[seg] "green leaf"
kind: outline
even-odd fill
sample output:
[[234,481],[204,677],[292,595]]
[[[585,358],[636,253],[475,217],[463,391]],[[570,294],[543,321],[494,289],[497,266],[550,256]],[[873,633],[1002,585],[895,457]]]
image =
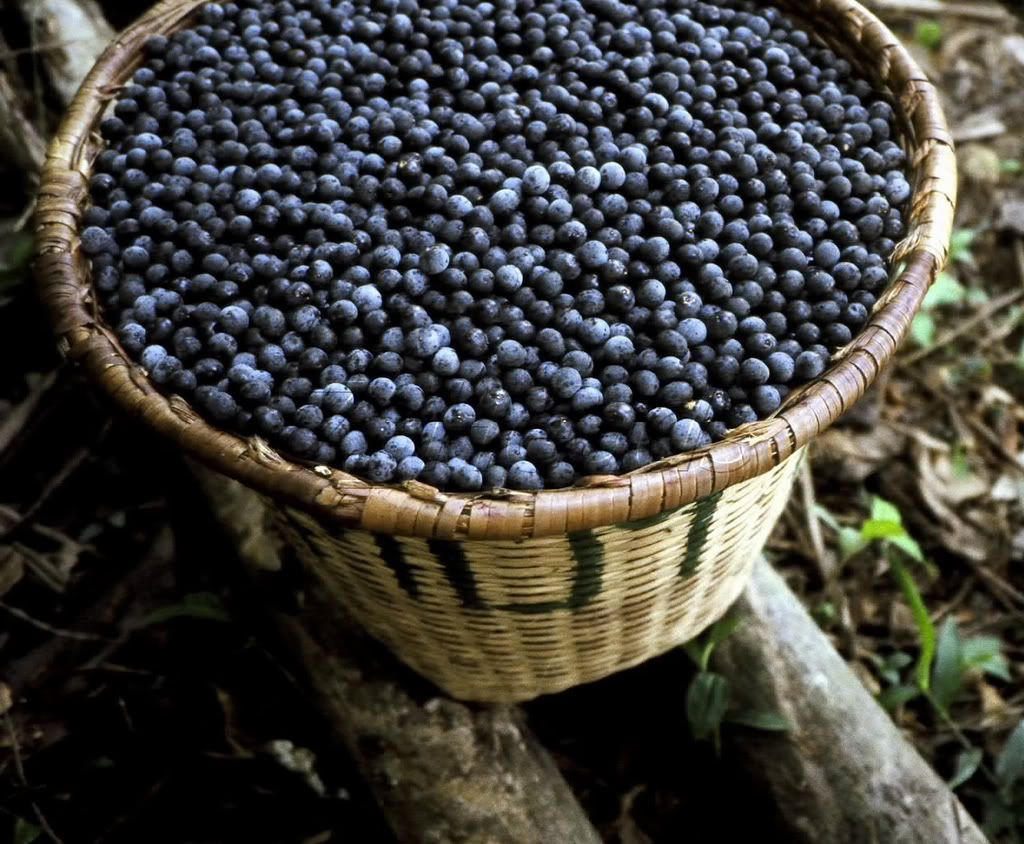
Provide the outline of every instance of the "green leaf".
[[860,534],[862,538],[866,540],[883,539],[892,539],[892,538],[907,535],[902,523],[872,519],[865,522],[861,529]]
[[916,314],[912,321],[910,330],[911,336],[915,344],[920,347],[925,348],[929,347],[934,344],[937,332],[935,321],[929,314],[922,311]]
[[926,561],[917,541],[905,533],[889,538],[889,542],[909,556],[912,560],[926,565]]
[[138,628],[143,628],[181,618],[187,618],[221,622],[230,621],[230,617],[218,595],[207,592],[200,592],[186,595],[180,603],[160,608],[151,613],[139,622]]
[[917,685],[927,694],[930,690],[930,674],[936,648],[936,633],[920,593],[912,576],[901,560],[898,554],[891,553],[888,555],[890,568],[910,607],[918,630],[920,642],[920,651],[916,668]]
[[957,279],[950,272],[940,272],[923,300],[922,307],[928,311],[941,306],[962,304],[966,297],[966,290]]
[[702,634],[698,637],[683,645],[684,650],[701,671],[706,671],[714,649],[734,632],[743,620],[741,616],[727,615],[716,622]]
[[969,263],[973,262],[973,256],[971,252],[972,246],[977,233],[976,229],[963,228],[954,230],[951,236],[950,243],[949,257],[951,262],[962,262]]
[[[1012,806],[997,792],[982,790],[977,795],[982,804],[983,810],[983,831],[990,840],[1005,840],[1000,838],[1002,834],[1008,832],[1014,835],[1017,822],[1017,814]],[[1011,842],[1020,840],[1010,837]]]
[[7,268],[25,272],[29,269],[34,251],[34,238],[31,231],[21,231],[15,237],[12,245],[9,250]]
[[858,529],[841,525],[831,513],[820,504],[815,504],[815,513],[822,522],[838,534],[840,557],[843,562],[863,549],[869,543],[861,537],[861,533]]
[[872,511],[870,519],[863,524],[860,533],[860,539],[865,542],[880,539],[897,548],[916,561],[927,565],[919,545],[907,532],[902,523],[902,517],[896,506],[882,498],[875,496],[872,502]]
[[1002,750],[996,758],[995,773],[998,782],[1004,792],[1008,792],[1024,773],[1024,720],[1021,720],[1012,732]]
[[814,512],[817,518],[837,533],[841,531],[842,527],[831,512],[821,504],[814,504]]
[[21,231],[11,234],[3,246],[3,258],[0,262],[0,293],[6,294],[23,285],[28,281],[30,274],[30,264],[34,249],[34,240],[31,232]]
[[739,627],[743,620],[742,616],[736,615],[730,615],[716,621],[707,633],[703,652],[701,669],[706,671],[711,655],[715,648],[729,637]]
[[695,676],[688,689],[686,702],[688,723],[695,739],[701,740],[717,734],[727,711],[730,693],[728,681],[722,676],[712,672],[702,671]]
[[791,726],[780,713],[764,710],[744,709],[728,713],[725,720],[730,723],[736,724],[764,731],[786,732],[790,730]]
[[[985,290],[977,288],[967,288],[965,300],[969,305],[983,305],[990,301],[990,296]],[[1006,312],[1010,318],[1007,322],[1018,323],[1020,318],[1020,309],[1017,307],[1012,307]]]
[[41,828],[21,817],[17,817],[14,823],[13,840],[13,844],[32,844],[39,839],[42,833]]
[[683,644],[682,648],[696,666],[700,669],[703,653],[703,641],[698,637]]
[[890,685],[896,685],[900,683],[903,670],[913,663],[913,658],[905,652],[901,651],[897,651],[882,659],[876,660],[876,665],[881,679]]
[[861,536],[861,532],[855,528],[844,526],[839,533],[839,547],[841,560],[844,562],[863,550],[870,542]]
[[915,30],[915,41],[923,47],[930,50],[936,50],[940,45],[943,39],[943,29],[941,24],[936,21],[920,21]]
[[954,478],[961,479],[969,478],[973,475],[969,462],[967,448],[962,444],[958,442],[953,449],[950,460],[950,470]]
[[878,496],[873,496],[870,519],[874,521],[895,523],[901,525],[902,523],[902,517],[898,508],[893,504],[885,499]]
[[948,782],[950,789],[955,789],[969,780],[980,767],[983,757],[983,749],[976,747],[971,747],[960,752],[957,757],[955,772]]
[[941,628],[938,638],[931,680],[932,699],[942,712],[947,712],[963,685],[964,673],[961,639],[957,623],[954,618],[948,616]]
[[1019,159],[1013,158],[1005,159],[1000,162],[1000,171],[1005,174],[1012,175],[1017,175],[1024,171],[1024,165]]
[[895,651],[886,658],[885,662],[887,666],[899,670],[908,667],[913,661],[913,657],[904,651]]
[[833,603],[829,601],[824,601],[812,610],[812,614],[816,622],[822,627],[826,629],[830,627],[837,621],[838,617],[837,609]]
[[979,670],[986,674],[996,677],[1007,682],[1012,682],[1012,676],[1006,659],[1002,652],[1002,643],[998,637],[980,635],[967,638],[962,644],[962,659],[965,668]]
[[921,690],[916,686],[908,684],[898,684],[885,689],[878,695],[877,700],[879,704],[888,712],[892,712],[921,695]]

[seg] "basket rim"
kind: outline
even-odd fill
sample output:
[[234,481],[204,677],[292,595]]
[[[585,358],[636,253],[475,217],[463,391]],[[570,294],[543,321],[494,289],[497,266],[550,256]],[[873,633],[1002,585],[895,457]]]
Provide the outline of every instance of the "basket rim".
[[669,457],[622,476],[590,476],[571,488],[530,492],[503,490],[468,493],[443,492],[418,480],[396,485],[374,485],[334,468],[287,459],[258,437],[244,437],[221,430],[199,417],[181,397],[159,393],[139,365],[130,360],[100,316],[78,234],[93,155],[99,147],[95,129],[107,105],[137,65],[146,38],[179,30],[206,0],[162,0],[112,41],[83,83],[47,152],[36,216],[36,274],[42,298],[65,356],[78,361],[120,407],[178,443],[187,455],[281,503],[307,511],[330,523],[392,534],[449,539],[505,540],[557,535],[652,517],[766,472],[807,444],[858,400],[893,357],[927,291],[947,258],[958,180],[953,144],[935,87],[889,29],[856,0],[776,0],[776,4],[815,24],[814,30],[871,69],[874,83],[888,89],[905,124],[914,188],[910,204],[909,234],[895,250],[889,266],[900,268],[863,329],[819,378],[793,392],[774,416],[736,428],[722,440],[691,453]]

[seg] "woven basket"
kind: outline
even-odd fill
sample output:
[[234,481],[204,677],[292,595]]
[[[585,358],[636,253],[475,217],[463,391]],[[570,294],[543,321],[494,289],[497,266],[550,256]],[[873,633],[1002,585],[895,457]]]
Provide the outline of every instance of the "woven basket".
[[858,400],[892,357],[932,281],[945,261],[956,192],[955,158],[936,92],[888,28],[853,0],[783,0],[777,4],[798,18],[892,97],[913,171],[910,233],[893,255],[894,280],[865,328],[817,381],[795,392],[773,418],[741,427],[724,440],[691,454],[660,461],[628,475],[594,477],[568,490],[450,494],[418,482],[377,487],[338,470],[287,460],[258,438],[247,439],[216,429],[201,419],[183,400],[156,392],[142,369],[129,360],[100,316],[78,235],[91,166],[101,147],[96,128],[112,98],[137,66],[145,38],[184,27],[201,0],[165,0],[123,33],[108,49],[85,81],[49,151],[38,207],[37,276],[62,348],[126,410],[178,444],[188,455],[261,493],[284,538],[336,596],[340,607],[416,669],[457,698],[514,702],[595,679],[652,657],[694,636],[723,614],[737,595],[785,502],[804,446]]

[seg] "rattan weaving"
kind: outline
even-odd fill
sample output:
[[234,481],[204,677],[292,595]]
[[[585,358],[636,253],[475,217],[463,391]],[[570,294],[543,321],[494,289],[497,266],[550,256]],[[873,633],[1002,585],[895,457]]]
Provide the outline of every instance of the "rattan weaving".
[[892,357],[946,255],[955,202],[956,168],[952,144],[935,90],[892,32],[853,0],[783,0],[779,3],[894,98],[912,166],[910,233],[894,254],[894,281],[863,330],[820,379],[793,394],[775,417],[739,428],[724,440],[692,454],[663,460],[623,477],[596,477],[568,490],[447,494],[419,482],[377,487],[338,470],[287,460],[257,438],[243,438],[211,427],[180,399],[158,393],[139,366],[129,361],[99,313],[78,236],[91,165],[101,146],[95,130],[111,100],[138,64],[146,38],[182,27],[203,0],[165,0],[116,38],[83,84],[48,153],[37,213],[37,277],[63,350],[126,410],[174,441],[189,455],[263,493],[283,534],[335,592],[342,607],[410,664],[456,697],[495,701],[521,700],[594,679],[642,661],[690,638],[722,614],[735,598],[787,497],[801,449],[859,399]]

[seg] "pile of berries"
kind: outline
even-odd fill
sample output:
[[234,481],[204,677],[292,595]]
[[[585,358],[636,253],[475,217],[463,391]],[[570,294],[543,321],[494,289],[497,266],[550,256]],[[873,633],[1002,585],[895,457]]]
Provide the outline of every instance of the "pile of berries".
[[205,5],[191,29],[147,42],[144,61],[101,126],[107,146],[96,162],[81,238],[98,293],[123,347],[163,389],[185,396],[214,425],[266,439],[293,457],[333,465],[378,484],[417,479],[448,490],[564,488],[586,475],[624,473],[722,438],[730,429],[774,413],[794,386],[814,378],[863,325],[888,279],[886,261],[905,228],[902,212],[911,194],[890,104],[838,57],[770,6],[745,0],[239,0]]

